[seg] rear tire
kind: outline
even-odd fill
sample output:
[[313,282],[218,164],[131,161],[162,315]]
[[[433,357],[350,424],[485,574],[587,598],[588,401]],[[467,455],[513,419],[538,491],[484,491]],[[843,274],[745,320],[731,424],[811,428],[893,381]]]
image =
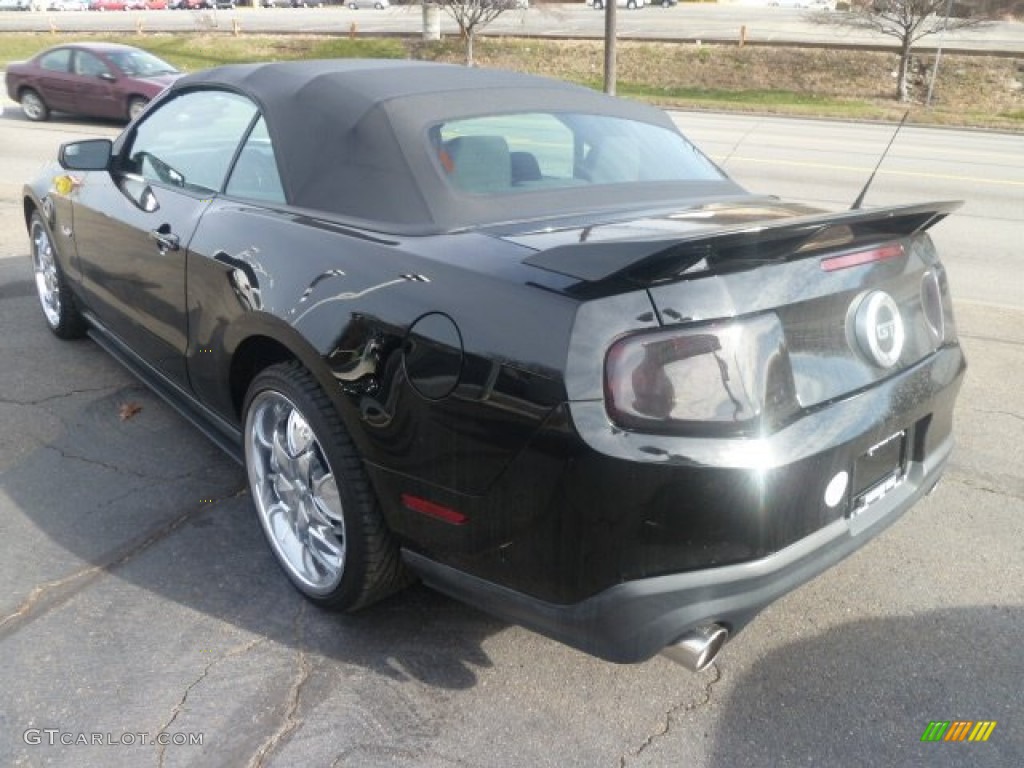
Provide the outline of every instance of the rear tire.
[[377,503],[358,454],[334,407],[311,373],[295,361],[270,366],[255,377],[245,398],[243,439],[249,487],[262,526],[275,557],[295,587],[316,605],[334,610],[353,611],[377,601],[405,586],[410,582]]
[[27,118],[32,121],[44,121],[48,119],[50,115],[50,110],[39,94],[34,90],[29,88],[22,91],[19,98],[22,110]]
[[31,255],[38,299],[48,326],[55,335],[62,339],[82,338],[86,331],[86,323],[76,306],[75,301],[66,281],[53,245],[50,232],[39,213],[35,212],[31,215],[29,227]]

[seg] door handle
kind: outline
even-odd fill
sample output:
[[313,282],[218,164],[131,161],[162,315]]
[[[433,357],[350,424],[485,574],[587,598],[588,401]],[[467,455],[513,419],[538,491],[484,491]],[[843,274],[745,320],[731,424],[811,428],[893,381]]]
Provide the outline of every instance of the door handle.
[[164,224],[149,233],[151,239],[155,241],[161,254],[165,254],[169,251],[177,251],[180,247],[180,241],[178,236],[170,231],[170,225]]

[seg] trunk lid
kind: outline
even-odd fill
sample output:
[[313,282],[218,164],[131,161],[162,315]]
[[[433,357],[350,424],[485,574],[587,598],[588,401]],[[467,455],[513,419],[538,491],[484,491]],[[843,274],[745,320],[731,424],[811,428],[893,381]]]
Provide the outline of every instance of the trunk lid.
[[647,291],[661,326],[722,327],[738,318],[769,317],[781,330],[776,359],[787,361],[797,406],[805,408],[853,393],[918,362],[955,337],[946,276],[926,230],[960,205],[948,202],[825,213],[801,206],[757,199],[739,204],[717,204],[673,214],[553,232],[532,233],[507,239],[538,250],[523,263],[570,278],[564,292],[587,298],[599,287]]

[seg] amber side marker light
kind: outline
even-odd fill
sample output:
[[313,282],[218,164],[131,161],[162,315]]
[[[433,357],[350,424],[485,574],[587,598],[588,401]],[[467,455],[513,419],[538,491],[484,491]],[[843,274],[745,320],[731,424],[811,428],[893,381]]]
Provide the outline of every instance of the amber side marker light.
[[905,252],[903,245],[898,243],[886,245],[868,250],[855,252],[823,259],[820,263],[821,268],[826,272],[830,272],[862,265],[891,259],[903,256]]
[[467,516],[455,510],[413,495],[405,493],[401,497],[402,504],[408,509],[454,525],[463,525],[467,520]]

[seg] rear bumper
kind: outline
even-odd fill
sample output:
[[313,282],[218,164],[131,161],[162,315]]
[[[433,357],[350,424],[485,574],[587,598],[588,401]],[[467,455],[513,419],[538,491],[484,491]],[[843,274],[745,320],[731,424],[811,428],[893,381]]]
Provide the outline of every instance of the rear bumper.
[[951,454],[954,442],[950,435],[921,462],[911,462],[901,483],[854,518],[840,518],[774,554],[745,563],[623,582],[576,603],[563,605],[547,602],[476,577],[409,551],[402,552],[406,562],[428,585],[455,598],[608,661],[626,663],[645,661],[698,625],[721,623],[735,633],[767,605],[833,566],[900,518],[904,512],[936,485]]

